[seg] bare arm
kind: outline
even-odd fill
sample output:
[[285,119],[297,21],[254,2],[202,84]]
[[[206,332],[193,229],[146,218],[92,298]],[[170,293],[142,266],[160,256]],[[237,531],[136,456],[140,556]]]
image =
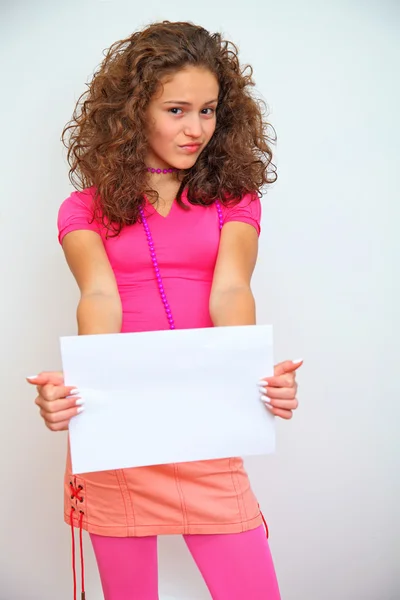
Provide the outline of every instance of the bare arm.
[[79,287],[81,295],[77,310],[78,331],[79,335],[117,333],[121,332],[122,310],[120,298],[115,278],[101,239],[99,235],[93,231],[79,230],[68,233],[63,240],[63,248],[68,265]]
[[256,314],[255,303],[250,284],[252,275],[255,267],[258,251],[258,236],[254,227],[248,224],[239,222],[228,222],[222,229],[220,245],[212,286],[210,298],[210,313],[214,326],[252,325],[256,323]]

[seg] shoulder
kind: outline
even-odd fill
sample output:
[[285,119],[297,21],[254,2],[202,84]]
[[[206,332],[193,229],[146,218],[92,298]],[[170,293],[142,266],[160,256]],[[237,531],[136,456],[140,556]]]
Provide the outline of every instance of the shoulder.
[[260,234],[261,228],[261,220],[262,212],[260,198],[256,192],[251,192],[244,194],[237,200],[233,202],[228,202],[221,204],[223,219],[223,223],[237,221],[247,223],[255,227],[258,234]]
[[89,211],[93,212],[94,206],[95,187],[92,187],[83,189],[82,191],[75,191],[70,194],[61,204],[59,210],[59,215],[66,216],[72,213],[83,211],[87,212]]
[[63,201],[59,209],[57,223],[58,224],[59,238],[60,244],[65,235],[73,230],[86,229],[93,230],[99,233],[100,228],[94,217],[94,210],[95,188],[91,187],[80,191],[74,191]]

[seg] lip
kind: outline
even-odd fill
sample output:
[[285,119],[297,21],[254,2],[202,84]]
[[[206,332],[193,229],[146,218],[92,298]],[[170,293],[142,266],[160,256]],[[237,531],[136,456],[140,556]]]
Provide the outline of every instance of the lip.
[[179,147],[183,150],[190,153],[194,153],[197,152],[202,145],[203,144],[197,143],[195,144],[188,144],[180,146]]

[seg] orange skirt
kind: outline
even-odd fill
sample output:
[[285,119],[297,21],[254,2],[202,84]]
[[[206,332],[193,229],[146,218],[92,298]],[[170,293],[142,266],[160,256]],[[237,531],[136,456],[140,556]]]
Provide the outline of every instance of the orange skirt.
[[147,536],[167,534],[210,534],[243,532],[257,527],[264,521],[252,489],[241,458],[232,458],[172,464],[97,472],[80,475],[72,475],[70,455],[68,451],[65,479],[65,522],[94,534],[116,537]]

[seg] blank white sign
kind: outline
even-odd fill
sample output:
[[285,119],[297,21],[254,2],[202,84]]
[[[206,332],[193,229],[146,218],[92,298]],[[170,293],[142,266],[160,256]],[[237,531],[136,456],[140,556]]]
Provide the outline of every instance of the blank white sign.
[[61,338],[61,350],[65,382],[78,388],[85,403],[85,410],[71,421],[69,428],[73,474],[149,465],[271,453],[275,450],[274,418],[260,400],[259,379],[273,375],[273,357],[272,326],[258,326],[226,327],[200,329],[65,337]]

